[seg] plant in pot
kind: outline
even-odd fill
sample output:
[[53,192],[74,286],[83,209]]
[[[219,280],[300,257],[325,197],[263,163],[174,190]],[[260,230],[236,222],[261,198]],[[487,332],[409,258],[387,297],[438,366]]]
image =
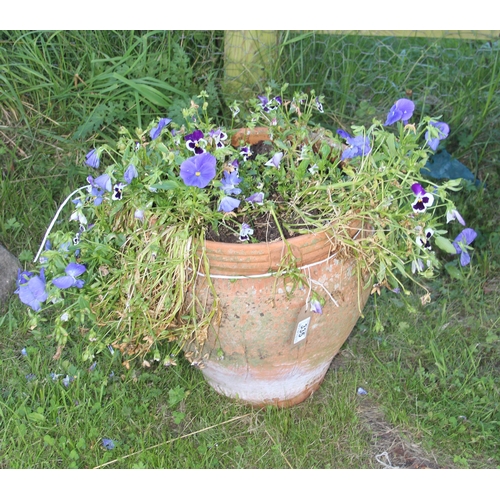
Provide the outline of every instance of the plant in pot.
[[[371,126],[333,132],[318,125],[323,115],[323,97],[298,91],[288,98],[286,84],[276,93],[270,89],[246,104],[234,102],[233,121],[226,129],[209,116],[206,92],[183,111],[183,124],[162,117],[144,129],[122,130],[116,144],[100,144],[86,155],[85,164],[91,169],[84,186],[72,192],[58,209],[35,258],[39,270],[19,270],[18,298],[39,315],[50,311],[58,346],[56,359],[72,334],[82,343],[82,360],[91,360],[109,346],[121,351],[125,366],[138,357],[146,367],[155,362],[172,365],[182,351],[191,364],[200,367],[209,384],[222,394],[256,405],[290,406],[303,400],[318,388],[331,362],[356,323],[370,294],[384,287],[398,293],[409,293],[404,285],[411,281],[421,284],[423,302],[430,300],[430,293],[417,278],[432,279],[441,265],[434,247],[450,254],[459,254],[462,266],[470,262],[468,250],[476,234],[469,228],[458,230],[465,223],[447,193],[460,188],[456,180],[435,184],[420,174],[429,156],[449,133],[448,125],[428,116],[413,124],[414,103],[406,98],[396,101],[384,122],[374,119]],[[59,218],[66,218],[66,229],[53,229]]]

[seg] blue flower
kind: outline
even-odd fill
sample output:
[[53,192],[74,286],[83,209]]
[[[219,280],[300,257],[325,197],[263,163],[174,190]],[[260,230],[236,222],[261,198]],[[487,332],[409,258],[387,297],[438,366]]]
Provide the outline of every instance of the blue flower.
[[218,209],[218,211],[228,212],[232,212],[235,209],[240,205],[240,200],[233,198],[229,196],[225,196],[220,202]]
[[39,276],[33,275],[26,281],[27,272],[21,273],[19,280],[19,288],[15,291],[19,296],[21,302],[29,306],[35,311],[40,310],[41,304],[47,299],[48,295],[46,291],[46,283],[44,273],[44,268],[42,268]]
[[264,197],[264,193],[262,192],[257,192],[255,193],[254,193],[245,199],[245,201],[252,203],[255,203],[261,205],[263,204]]
[[115,448],[115,444],[113,440],[112,439],[104,438],[102,440],[102,446],[108,450],[112,450]]
[[82,288],[84,284],[83,280],[75,279],[86,271],[86,267],[82,264],[78,264],[73,262],[69,264],[65,269],[66,275],[61,277],[55,278],[51,281],[55,286],[60,289],[66,289],[72,287]]
[[180,176],[186,185],[202,188],[206,187],[215,176],[216,174],[216,158],[209,153],[205,153],[189,158],[182,163],[180,169]]
[[434,129],[437,133],[437,137],[435,137],[435,133],[431,133],[428,129],[425,134],[426,143],[432,150],[436,151],[440,141],[448,137],[449,131],[449,126],[444,122],[429,122],[429,129]]
[[341,160],[345,160],[351,158],[368,155],[371,151],[371,147],[370,142],[368,137],[364,136],[359,136],[353,137],[348,133],[341,129],[337,130],[337,134],[344,138],[349,146],[349,147],[342,152]]
[[465,226],[466,224],[463,218],[459,212],[455,209],[451,209],[446,212],[447,223],[448,223],[454,220],[457,220],[461,225]]
[[469,246],[473,242],[477,235],[477,234],[474,230],[470,228],[466,228],[456,237],[453,244],[458,255],[460,253],[460,262],[461,266],[467,266],[470,262],[470,257],[465,246]]
[[235,186],[240,183],[242,179],[238,177],[238,173],[235,169],[235,171],[231,172],[224,171],[224,177],[221,181],[222,187],[221,189],[223,189],[225,194],[229,195],[232,194],[241,194],[241,189]]
[[111,180],[108,174],[102,174],[94,180],[92,176],[87,176],[87,181],[89,182],[88,191],[90,195],[94,197],[94,205],[97,206],[101,204],[103,200],[103,197],[106,191],[111,192]]
[[316,299],[312,299],[310,302],[310,306],[311,310],[312,311],[319,314],[322,314],[322,307],[320,302]]
[[124,179],[127,184],[131,183],[133,179],[138,177],[138,173],[136,167],[132,164],[130,164],[124,174]]
[[162,118],[161,120],[160,118],[158,125],[155,127],[151,129],[150,134],[151,139],[154,140],[160,136],[162,129],[172,121],[170,118]]
[[89,166],[96,169],[99,167],[100,161],[98,154],[96,149],[92,149],[88,154],[87,152],[85,164]]
[[400,120],[402,120],[405,125],[413,114],[415,106],[413,102],[407,99],[399,99],[391,108],[388,114],[387,119],[384,125],[386,126],[391,125]]

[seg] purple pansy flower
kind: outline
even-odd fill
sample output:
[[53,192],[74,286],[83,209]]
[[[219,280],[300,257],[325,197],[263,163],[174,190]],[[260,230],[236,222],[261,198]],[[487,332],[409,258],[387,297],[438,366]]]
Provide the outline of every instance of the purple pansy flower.
[[124,174],[124,179],[127,184],[131,183],[133,179],[138,177],[138,173],[136,167],[132,164],[130,164]]
[[448,223],[454,220],[457,220],[461,225],[465,226],[466,224],[463,218],[459,212],[455,209],[450,209],[452,210],[448,210],[446,214],[447,222]]
[[217,149],[223,148],[225,146],[223,142],[224,141],[228,138],[227,134],[224,132],[219,128],[219,129],[210,131],[209,134],[214,140]]
[[259,95],[258,97],[261,102],[261,106],[263,111],[267,113],[267,112],[274,111],[279,106],[282,104],[282,100],[280,96],[275,97],[270,100],[265,96],[261,96]]
[[316,107],[321,114],[322,112],[323,114],[324,110],[323,106],[318,97],[316,97],[315,101]]
[[52,279],[52,283],[59,289],[66,289],[74,286],[78,288],[82,288],[84,284],[83,280],[75,279],[86,271],[85,265],[72,262],[65,269],[66,275],[64,276]]
[[241,241],[245,241],[249,240],[249,238],[253,233],[254,232],[252,228],[246,223],[242,223],[241,230],[240,228],[239,240]]
[[427,193],[423,187],[419,183],[415,183],[410,187],[416,196],[416,200],[412,205],[413,211],[416,213],[421,213],[425,212],[426,208],[432,205],[434,200],[434,196],[430,193]]
[[151,139],[153,140],[159,137],[163,128],[167,125],[172,121],[170,118],[162,118],[161,120],[160,118],[158,125],[155,127],[151,129],[150,134]]
[[405,99],[399,99],[391,108],[388,114],[387,119],[384,125],[386,126],[391,125],[400,120],[402,120],[405,125],[410,118],[413,114],[415,108],[415,104],[411,100]]
[[207,143],[201,130],[195,130],[194,132],[185,136],[184,138],[186,142],[186,146],[189,150],[194,152],[197,156],[205,153],[205,147]]
[[92,149],[88,154],[87,152],[85,164],[89,166],[96,169],[99,167],[100,161],[98,154],[96,149]]
[[48,296],[45,289],[46,283],[44,273],[44,268],[42,268],[39,276],[33,275],[30,272],[30,278],[26,280],[28,276],[27,271],[22,273],[18,276],[19,282],[19,288],[15,291],[19,296],[21,302],[31,307],[35,312],[41,309],[41,303],[45,302]]
[[141,220],[144,220],[144,210],[138,209],[136,209],[134,213],[134,218]]
[[240,200],[233,198],[229,196],[226,196],[221,199],[218,209],[218,211],[228,212],[232,212],[235,209],[240,205]]
[[33,275],[33,273],[29,271],[25,270],[21,271],[21,269],[18,269],[17,283],[18,287],[23,284],[26,284]]
[[349,147],[342,152],[341,160],[345,160],[351,158],[368,155],[371,151],[371,147],[370,142],[368,137],[364,136],[359,136],[353,137],[348,133],[341,129],[337,130],[337,134],[344,138],[349,146]]
[[201,188],[206,187],[216,174],[216,158],[209,153],[204,153],[187,159],[181,164],[180,171],[180,175],[186,186],[193,186]]
[[268,166],[278,168],[280,167],[280,163],[283,157],[283,152],[277,152],[277,153],[273,155],[273,156],[269,161],[265,163],[265,166]]
[[424,237],[418,236],[416,240],[417,245],[422,247],[428,250],[432,250],[430,239],[433,235],[435,231],[429,228],[424,230]]
[[319,314],[322,314],[322,307],[320,302],[316,299],[312,299],[310,302],[310,306],[311,310],[312,311]]
[[460,253],[460,262],[461,266],[467,266],[470,262],[470,257],[465,247],[470,245],[474,240],[478,234],[474,230],[470,228],[466,228],[456,237],[453,244],[458,255]]
[[251,154],[251,150],[250,146],[244,146],[240,148],[240,153],[242,156],[244,161],[248,161],[247,160]]
[[429,130],[426,131],[425,136],[426,141],[428,146],[434,151],[436,151],[440,141],[444,139],[448,136],[449,132],[449,125],[444,122],[430,122],[429,125],[434,128],[437,129],[438,137],[431,137]]
[[238,173],[236,170],[230,173],[224,170],[224,178],[221,180],[222,188],[227,195],[234,194],[241,194],[241,189],[235,186],[240,183],[242,179],[238,177]]
[[115,185],[114,184],[113,189],[112,200],[121,200],[123,195],[123,189],[125,186],[125,184],[121,183],[119,183]]
[[264,197],[264,193],[262,192],[257,192],[255,193],[254,193],[245,199],[245,201],[252,203],[255,203],[260,205],[263,204]]

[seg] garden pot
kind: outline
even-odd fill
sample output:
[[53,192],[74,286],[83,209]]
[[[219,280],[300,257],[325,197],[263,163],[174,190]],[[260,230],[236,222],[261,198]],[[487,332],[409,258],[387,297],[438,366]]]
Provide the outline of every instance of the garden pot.
[[[355,258],[345,258],[327,232],[295,236],[288,240],[300,270],[306,276],[308,285],[295,288],[290,275],[276,275],[286,248],[282,241],[252,244],[222,243],[207,241],[205,248],[210,270],[210,280],[220,302],[221,314],[219,320],[211,323],[201,355],[203,362],[202,372],[209,385],[219,393],[257,407],[268,405],[287,407],[300,403],[318,389],[333,359],[355,326],[370,292],[360,281]],[[209,305],[213,296],[208,286],[207,277],[199,274],[196,285],[197,297]],[[321,315],[305,307],[312,289],[325,299]]]
[[[210,325],[202,351],[195,356],[202,359],[202,372],[209,385],[219,393],[258,407],[269,405],[288,407],[302,402],[320,386],[333,359],[351,332],[361,314],[370,292],[357,268],[356,259],[346,256],[327,231],[293,237],[284,242],[240,244],[206,241],[205,250],[209,265],[211,290],[206,276],[199,274],[196,285],[196,294],[203,304],[211,305],[214,290],[219,301],[221,314]],[[299,270],[306,278],[307,286],[295,287],[291,275],[278,273],[288,247],[291,250]],[[233,146],[245,142],[252,145],[269,138],[268,129],[259,127],[254,129],[242,129],[232,136]],[[321,314],[312,311],[308,305],[312,290],[325,299]],[[365,230],[352,228],[351,237],[366,237]]]

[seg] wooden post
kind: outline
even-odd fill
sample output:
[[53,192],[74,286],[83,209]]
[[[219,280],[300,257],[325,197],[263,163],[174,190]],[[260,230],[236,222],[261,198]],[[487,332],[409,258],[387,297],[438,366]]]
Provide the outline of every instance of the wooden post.
[[263,88],[269,75],[268,68],[277,61],[278,31],[246,30],[247,31],[225,31],[224,38],[225,80],[225,91],[229,94],[238,94],[239,99],[255,94],[255,90]]

